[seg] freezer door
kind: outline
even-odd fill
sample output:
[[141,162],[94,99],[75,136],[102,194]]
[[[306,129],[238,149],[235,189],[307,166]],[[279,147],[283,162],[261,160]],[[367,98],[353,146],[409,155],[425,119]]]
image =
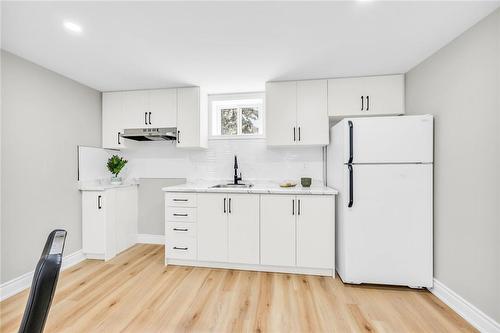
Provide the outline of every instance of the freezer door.
[[[432,234],[432,165],[406,164],[408,165],[352,165],[353,186],[346,189],[351,192],[343,196],[344,225],[344,250],[345,268],[343,282],[387,284],[428,287],[432,286],[433,267]],[[349,171],[346,165],[345,170],[346,183],[349,183]],[[352,194],[352,207],[347,207]]]
[[[344,163],[433,163],[433,117],[430,115],[422,116],[381,117],[371,118],[352,118],[344,120]],[[352,153],[352,162],[349,162],[351,158]]]

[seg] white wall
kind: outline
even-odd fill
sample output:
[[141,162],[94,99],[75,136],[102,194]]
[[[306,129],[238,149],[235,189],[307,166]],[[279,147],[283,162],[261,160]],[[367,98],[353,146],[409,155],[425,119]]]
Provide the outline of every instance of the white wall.
[[81,196],[77,187],[77,145],[99,146],[101,141],[101,93],[7,52],[1,51],[2,104],[1,125],[1,230],[1,282],[7,281],[34,270],[47,236],[52,229],[64,227],[68,232],[65,254],[70,254],[81,249]]
[[435,242],[435,278],[440,281],[495,320],[500,323],[500,129],[500,13],[499,9],[410,71],[406,74],[406,109],[409,114],[431,113],[435,115]]
[[217,180],[225,179],[230,181],[234,173],[234,155],[238,156],[239,171],[243,173],[243,180],[266,180],[281,181],[289,179],[299,181],[302,176],[312,177],[316,182],[323,182],[323,169],[322,148],[318,147],[283,148],[269,148],[263,138],[254,140],[209,140],[208,149],[204,150],[184,150],[175,148],[175,144],[168,142],[127,142],[128,149],[123,153],[130,160],[125,171],[129,177],[144,178],[185,178],[189,181],[198,179]]

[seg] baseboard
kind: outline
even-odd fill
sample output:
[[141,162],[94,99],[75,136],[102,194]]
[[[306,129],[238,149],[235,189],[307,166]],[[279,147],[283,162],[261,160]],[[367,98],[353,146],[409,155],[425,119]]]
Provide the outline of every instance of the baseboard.
[[335,278],[334,270],[330,269],[305,268],[299,267],[274,266],[255,264],[244,264],[220,262],[214,262],[191,260],[166,258],[166,265],[175,265],[197,267],[214,268],[229,269],[244,270],[264,272],[285,273],[294,274],[313,275],[326,276]]
[[[0,302],[30,287],[33,279],[34,271],[31,271],[11,280],[1,284],[0,287]],[[75,252],[64,257],[63,258],[61,269],[62,271],[75,265],[81,262],[86,259],[81,249]]]
[[477,329],[481,332],[488,333],[500,333],[500,324],[477,308],[455,292],[442,283],[435,279],[434,280],[434,287],[428,290],[466,320]]
[[137,243],[148,244],[158,244],[163,245],[165,242],[165,237],[164,235],[144,234],[137,234]]

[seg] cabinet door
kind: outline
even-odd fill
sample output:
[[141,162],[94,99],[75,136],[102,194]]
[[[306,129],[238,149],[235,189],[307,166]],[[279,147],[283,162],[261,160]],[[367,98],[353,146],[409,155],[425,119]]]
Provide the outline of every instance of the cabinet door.
[[123,116],[123,93],[119,92],[113,92],[111,93],[103,93],[102,98],[102,147],[110,149],[120,149],[125,148],[124,139],[120,138],[120,134],[123,134],[124,125]]
[[116,246],[116,251],[118,253],[127,249],[136,243],[137,231],[137,226],[138,212],[137,207],[138,203],[137,199],[137,187],[135,186],[120,188],[115,189],[115,202],[116,211],[115,224]]
[[198,259],[201,261],[208,261],[227,262],[227,199],[226,194],[198,194],[198,219],[197,223],[198,241]]
[[123,121],[125,128],[137,128],[152,127],[149,123],[148,114],[148,91],[128,91],[123,93]]
[[297,143],[301,145],[327,145],[329,142],[329,122],[327,106],[327,80],[309,80],[307,81],[297,81],[297,88]]
[[236,263],[259,264],[259,195],[251,194],[229,194],[228,199],[228,261]]
[[176,127],[177,119],[176,121],[177,113],[177,89],[160,89],[156,90],[149,90],[149,98],[148,123],[151,123],[151,126],[160,128],[163,127]]
[[295,266],[296,262],[295,252],[296,248],[296,226],[295,222],[296,212],[296,201],[295,196],[283,195],[261,195],[261,264],[267,265],[290,266]]
[[200,87],[190,87],[188,88],[181,88],[177,89],[177,101],[178,105],[177,110],[177,126],[178,136],[177,147],[184,147],[188,148],[200,146]]
[[366,108],[366,114],[381,115],[397,115],[404,114],[404,75],[387,75],[389,76],[369,77],[364,78],[364,84],[365,94],[368,98]]
[[297,266],[301,267],[318,268],[333,268],[334,248],[334,196],[327,196],[304,195],[297,197]]
[[338,79],[332,79],[328,80],[328,116],[343,116],[364,115],[366,114],[365,107],[365,97],[364,82],[363,78],[342,78]]
[[96,255],[103,257],[106,249],[105,245],[106,243],[106,225],[105,200],[103,191],[82,191],[82,250],[85,254],[89,254],[96,259]]
[[266,85],[266,139],[268,145],[293,145],[297,142],[298,136],[296,125],[297,119],[297,84],[294,80],[293,82],[268,82]]
[[404,75],[389,75],[387,76],[381,76],[350,78],[334,79],[328,80],[328,112],[329,116],[359,116],[382,115],[395,115],[404,114]]

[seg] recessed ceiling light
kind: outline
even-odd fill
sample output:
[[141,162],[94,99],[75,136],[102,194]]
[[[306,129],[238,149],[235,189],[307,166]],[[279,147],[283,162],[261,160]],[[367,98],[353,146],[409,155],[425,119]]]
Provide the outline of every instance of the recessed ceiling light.
[[82,27],[79,25],[73,22],[69,21],[64,21],[64,24],[63,24],[66,29],[74,33],[80,34],[82,31]]

